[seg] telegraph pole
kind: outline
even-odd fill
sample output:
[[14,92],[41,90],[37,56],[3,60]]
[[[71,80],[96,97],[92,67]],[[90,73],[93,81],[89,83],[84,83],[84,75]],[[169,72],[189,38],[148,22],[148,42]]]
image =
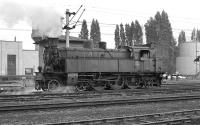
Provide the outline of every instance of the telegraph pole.
[[[70,13],[72,12],[69,12],[69,9],[66,9],[66,14],[65,12],[66,16],[66,25],[62,28],[65,29],[66,29],[65,35],[66,41],[66,48],[70,47],[69,46],[69,30],[73,29],[77,26],[76,25],[78,22],[80,18],[85,10],[85,8],[83,11],[76,22],[72,27],[68,26],[71,24],[69,24],[72,20],[78,11],[81,9],[82,6],[82,4],[76,13],[74,12]],[[69,17],[72,15],[75,15],[70,19],[69,21]]]
[[[197,41],[195,37],[195,58],[197,58]],[[196,63],[196,75],[197,73],[197,61]]]
[[[198,39],[196,38],[196,59],[199,58],[198,52],[200,52],[198,49],[200,47],[198,47],[198,43],[197,42],[198,42]],[[200,61],[198,61],[196,62],[196,75],[198,73],[198,71],[200,72]],[[198,67],[199,66],[199,68]],[[199,64],[198,63],[199,63]],[[198,70],[199,69],[199,70]]]
[[[70,47],[69,46],[69,29],[66,28],[65,36],[66,38],[66,48]],[[69,9],[66,9],[66,25],[69,25]]]
[[[196,42],[195,40],[195,48],[196,54],[195,52],[196,56],[195,54],[197,60],[198,57],[198,53],[199,51],[200,52],[199,50],[198,52],[198,43],[197,44],[198,40],[199,39],[195,38]],[[200,61],[197,61],[196,62],[196,73],[197,75],[198,71],[200,71]],[[198,70],[198,66],[199,66],[199,70]],[[199,64],[197,63],[199,62]]]

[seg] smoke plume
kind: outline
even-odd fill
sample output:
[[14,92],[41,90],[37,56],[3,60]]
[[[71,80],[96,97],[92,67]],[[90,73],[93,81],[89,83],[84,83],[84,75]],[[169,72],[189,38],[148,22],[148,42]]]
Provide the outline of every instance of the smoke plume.
[[61,35],[62,32],[61,15],[53,9],[51,8],[38,7],[38,6],[23,5],[12,2],[5,2],[0,4],[0,20],[4,22],[9,28],[11,28],[15,25],[19,23],[20,21],[24,21],[28,22],[33,29],[38,31],[40,35],[43,35],[51,37],[55,37]]

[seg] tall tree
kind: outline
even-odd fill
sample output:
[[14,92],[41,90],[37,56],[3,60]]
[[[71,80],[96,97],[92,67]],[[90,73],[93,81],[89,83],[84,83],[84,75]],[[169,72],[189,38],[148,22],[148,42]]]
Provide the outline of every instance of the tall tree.
[[130,28],[131,36],[130,46],[133,46],[134,45],[135,37],[135,25],[133,21],[132,20]]
[[86,20],[83,20],[82,25],[81,31],[79,35],[80,38],[84,39],[88,39],[88,32],[89,32],[87,28],[87,24]]
[[101,35],[100,28],[98,20],[96,20],[95,24],[96,22],[96,33],[97,41],[100,42],[101,40]]
[[161,21],[162,21],[160,12],[157,12],[155,16],[155,23],[156,27],[155,28],[157,35],[157,37],[155,38],[157,38],[155,42],[159,43],[161,40],[160,38],[161,34],[161,29],[162,29],[161,25]]
[[162,44],[163,48],[165,50],[164,54],[165,53],[166,64],[164,65],[166,65],[169,72],[175,72],[175,66],[174,64],[176,63],[175,54],[175,42],[176,42],[173,36],[171,24],[168,18],[168,14],[164,11],[162,11],[161,16],[161,29],[160,34],[161,46]]
[[162,11],[162,13],[158,12],[156,14],[153,19],[152,16],[147,22],[145,25],[145,31],[146,35],[147,43],[153,43],[154,46],[157,52],[156,54],[157,58],[162,58],[163,64],[161,65],[165,68],[163,69],[166,70],[170,73],[174,72],[175,70],[174,64],[175,62],[175,48],[176,42],[173,36],[173,34],[171,24],[169,20],[168,15],[165,11]]
[[136,19],[135,24],[135,35],[134,33],[135,38],[136,42],[135,40],[136,43],[134,44],[139,45],[141,45],[143,42],[143,34],[142,29],[138,21]]
[[131,46],[132,36],[131,28],[129,24],[127,24],[125,25],[125,29],[126,41],[126,45]]
[[197,29],[197,41],[200,42],[200,30]]
[[196,33],[197,35],[196,30],[194,27],[191,34],[191,40],[196,40],[197,36]]
[[185,32],[183,30],[179,33],[178,40],[178,46],[182,43],[186,42]]
[[116,25],[115,34],[115,48],[118,49],[120,45],[120,36],[119,33],[120,35],[119,30],[119,25]]
[[100,47],[99,46],[99,42],[101,41],[101,34],[99,25],[98,21],[93,19],[92,22],[90,32],[90,39],[93,40],[94,46],[96,48]]
[[91,24],[90,35],[90,39],[93,40],[95,39],[95,34],[96,30],[95,27],[96,29],[95,20],[93,19]]
[[173,35],[171,25],[168,18],[168,14],[164,11],[162,11],[161,16],[161,29],[160,34],[161,32],[160,36],[161,42],[165,42],[166,43],[171,44],[171,43],[173,40]]
[[145,25],[145,29],[146,39],[148,41],[145,41],[149,44],[153,43],[156,44],[160,41],[161,29],[161,16],[160,12],[157,12],[154,17],[155,18],[151,17],[150,18]]
[[180,52],[180,44],[186,42],[185,32],[183,30],[179,33],[178,40],[178,45],[175,50],[175,54],[177,58],[180,54],[179,50]]
[[121,46],[125,46],[125,40],[126,40],[124,28],[122,22],[120,25],[120,44]]
[[146,43],[149,44],[153,43],[158,42],[158,33],[156,29],[157,28],[156,21],[151,17],[147,22],[145,25],[145,29],[146,39]]

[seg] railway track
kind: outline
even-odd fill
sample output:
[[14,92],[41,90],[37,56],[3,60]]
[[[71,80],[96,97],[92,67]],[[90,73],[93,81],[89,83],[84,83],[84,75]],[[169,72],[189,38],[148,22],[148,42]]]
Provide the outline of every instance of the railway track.
[[107,96],[120,96],[124,95],[129,96],[137,95],[154,94],[158,93],[167,94],[180,93],[195,92],[200,92],[200,89],[192,89],[194,90],[188,89],[184,89],[182,90],[163,90],[145,91],[120,91],[116,92],[110,91],[102,93],[96,92],[91,92],[93,93],[88,92],[78,93],[58,93],[40,94],[33,94],[15,95],[0,95],[0,102],[20,101],[29,101],[46,100],[50,100],[56,98],[66,99],[83,98],[93,98]]
[[69,103],[64,102],[54,103],[33,104],[29,105],[28,104],[18,105],[12,105],[0,106],[0,112],[11,111],[17,111],[34,110],[43,110],[47,109],[47,110],[65,108],[65,109],[70,108],[82,108],[89,107],[106,106],[123,105],[128,105],[150,103],[159,103],[175,101],[181,101],[192,100],[196,100],[200,99],[200,96],[198,95],[194,95],[196,96],[176,96],[164,97],[154,98],[136,99],[128,99],[112,100],[104,101],[106,100],[97,101],[93,101],[77,102]]
[[6,102],[27,101],[32,101],[49,100],[58,98],[63,99],[68,99],[93,98],[101,97],[106,96],[128,96],[139,95],[156,94],[166,94],[181,93],[185,93],[190,92],[188,93],[195,92],[200,92],[200,88],[187,88],[179,89],[173,88],[175,89],[157,89],[153,90],[149,89],[131,90],[125,90],[111,91],[113,90],[107,91],[109,90],[103,91],[96,91],[88,92],[70,93],[39,93],[31,94],[13,95],[0,95],[0,102]]
[[131,125],[187,125],[198,125],[200,122],[200,109],[195,109],[193,110],[174,111],[172,112],[158,113],[142,115],[130,116],[118,117],[108,118],[98,119],[94,119],[82,121],[78,121],[62,123],[49,123],[45,125],[83,125],[112,125],[116,124]]

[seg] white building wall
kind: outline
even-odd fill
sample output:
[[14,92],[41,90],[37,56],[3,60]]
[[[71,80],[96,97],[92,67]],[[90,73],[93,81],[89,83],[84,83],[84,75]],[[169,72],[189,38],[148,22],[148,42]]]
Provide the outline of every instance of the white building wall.
[[18,41],[0,41],[0,75],[7,75],[7,55],[16,55],[16,75],[22,75],[22,42]]
[[3,60],[2,56],[3,52],[2,47],[3,49],[2,45],[2,41],[0,41],[0,75],[3,75],[4,74],[3,65]]
[[197,47],[197,51],[198,51],[197,54],[197,56],[200,55],[200,47],[200,43],[198,42],[197,41],[197,46],[196,46],[196,42],[188,42],[184,43],[181,43],[180,46],[180,51],[179,49],[180,54],[179,57],[176,58],[176,71],[184,75],[193,75],[200,71],[199,68],[199,64],[198,62],[196,66],[196,63],[194,61],[194,60],[196,57],[196,47]]
[[37,71],[37,68],[39,64],[39,60],[38,51],[32,50],[23,50],[22,47],[22,42],[18,41],[0,41],[0,75],[7,75],[7,55],[16,55],[16,75],[25,75],[25,68],[33,68],[33,72]]
[[33,72],[37,72],[38,71],[39,61],[38,51],[32,50],[23,50],[23,75],[25,75],[25,69],[28,68],[33,68]]

